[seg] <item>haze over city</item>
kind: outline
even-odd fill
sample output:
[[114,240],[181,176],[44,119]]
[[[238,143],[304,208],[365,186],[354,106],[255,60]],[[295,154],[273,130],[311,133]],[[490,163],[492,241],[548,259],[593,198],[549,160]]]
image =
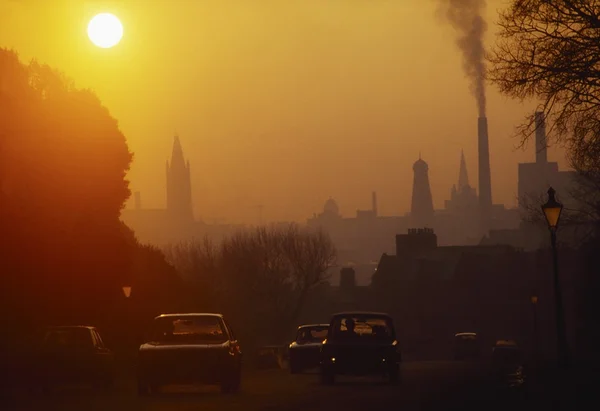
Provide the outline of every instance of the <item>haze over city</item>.
[[344,410],[547,410],[599,409],[600,335],[600,82],[600,0],[0,0],[0,382],[0,410],[212,410],[227,411]]
[[[354,1],[344,0],[232,1],[67,1],[38,2],[26,1],[0,1],[0,37],[3,45],[17,50],[24,62],[32,58],[62,69],[80,87],[91,87],[116,118],[135,157],[128,175],[132,191],[140,191],[144,208],[165,208],[165,164],[170,155],[174,134],[179,135],[190,166],[195,217],[207,220],[223,219],[229,222],[256,223],[258,203],[264,205],[264,221],[303,221],[319,210],[329,196],[336,198],[342,214],[351,216],[356,209],[369,207],[371,190],[377,191],[381,215],[401,215],[410,210],[413,163],[421,156],[428,164],[434,205],[441,208],[458,176],[460,152],[464,150],[472,184],[477,187],[477,108],[462,68],[462,56],[455,44],[456,31],[436,13],[437,1]],[[487,94],[493,202],[516,206],[517,163],[532,161],[534,150],[530,143],[525,150],[518,149],[515,128],[534,107],[504,98],[490,85]],[[119,16],[126,30],[119,46],[109,50],[89,46],[89,40],[80,35],[92,15],[107,8]],[[493,45],[499,1],[487,1],[485,45]],[[563,152],[552,147],[548,157],[566,168]]]

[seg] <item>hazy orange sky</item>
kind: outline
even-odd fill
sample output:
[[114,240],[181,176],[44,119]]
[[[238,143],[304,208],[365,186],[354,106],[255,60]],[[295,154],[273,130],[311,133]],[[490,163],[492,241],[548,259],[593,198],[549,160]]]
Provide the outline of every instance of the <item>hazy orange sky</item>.
[[[132,191],[140,191],[144,208],[165,207],[165,161],[169,158],[174,132],[178,133],[191,164],[195,215],[207,221],[219,218],[231,222],[257,222],[257,204],[264,204],[265,220],[304,220],[320,209],[330,195],[337,200],[344,215],[353,216],[357,208],[370,208],[370,193],[377,190],[380,214],[397,215],[409,211],[412,181],[412,165],[421,152],[430,169],[430,179],[436,208],[441,208],[457,178],[461,148],[465,151],[472,185],[477,184],[477,109],[462,70],[461,56],[454,44],[454,30],[435,16],[436,0],[138,0],[116,1],[54,0],[0,0],[0,46],[17,49],[24,61],[34,58],[58,68],[73,78],[78,86],[93,88],[118,121],[136,157],[129,175]],[[523,105],[500,96],[492,86],[487,90],[493,202],[516,205],[517,163],[534,160],[531,143],[526,151],[516,149],[514,128],[533,105]],[[98,49],[87,39],[86,28],[89,19],[98,12],[112,12],[120,18],[125,30],[122,42],[113,49]],[[489,0],[488,5],[488,46],[494,42],[496,11],[505,1]],[[563,155],[551,149],[550,160],[559,160],[564,168]]]

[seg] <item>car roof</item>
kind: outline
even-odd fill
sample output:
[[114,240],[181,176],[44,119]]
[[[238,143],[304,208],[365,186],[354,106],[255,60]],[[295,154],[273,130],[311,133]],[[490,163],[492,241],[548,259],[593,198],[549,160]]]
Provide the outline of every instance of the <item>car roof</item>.
[[333,314],[333,317],[348,316],[357,315],[364,316],[362,315],[369,316],[374,316],[378,317],[393,318],[387,313],[380,312],[364,311],[347,311],[345,312],[340,312]]
[[156,317],[155,316],[155,320],[161,318],[167,318],[188,317],[214,317],[223,318],[223,315],[218,313],[171,313],[167,314],[162,314]]
[[516,341],[512,340],[497,340],[495,344],[495,348],[519,348],[519,347]]
[[325,327],[329,327],[329,324],[304,324],[306,325],[301,325],[297,328],[300,329],[308,328]]
[[96,327],[92,326],[76,325],[74,326],[49,326],[45,327],[45,330],[60,330],[77,329],[81,329],[96,330]]

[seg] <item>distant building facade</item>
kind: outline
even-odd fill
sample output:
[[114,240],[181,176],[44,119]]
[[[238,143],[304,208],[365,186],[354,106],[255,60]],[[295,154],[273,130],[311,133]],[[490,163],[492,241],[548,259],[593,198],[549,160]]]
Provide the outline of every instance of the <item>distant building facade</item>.
[[556,190],[558,199],[568,207],[574,207],[574,201],[571,194],[576,180],[576,173],[573,171],[560,171],[557,162],[552,162],[548,161],[547,152],[547,141],[544,112],[536,112],[535,116],[536,128],[535,133],[536,161],[529,163],[520,163],[518,166],[518,199],[519,207],[526,213],[530,212],[531,208],[537,208],[537,204],[543,204],[547,199],[546,191],[552,186]]

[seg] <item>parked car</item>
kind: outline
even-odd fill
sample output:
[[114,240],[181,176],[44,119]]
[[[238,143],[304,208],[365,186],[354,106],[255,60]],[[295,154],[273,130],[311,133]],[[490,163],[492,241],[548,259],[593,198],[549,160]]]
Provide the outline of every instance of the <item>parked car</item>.
[[454,338],[455,342],[454,351],[454,359],[458,361],[473,359],[479,358],[481,350],[480,345],[479,339],[477,334],[473,332],[462,332],[455,334]]
[[360,312],[347,312],[335,314],[331,319],[327,338],[323,343],[321,348],[320,369],[322,382],[326,384],[334,384],[336,375],[380,375],[388,378],[390,383],[398,383],[400,376],[401,353],[392,318],[388,314],[382,313]]
[[514,340],[498,340],[492,350],[492,364],[497,383],[507,388],[522,388],[525,383],[525,361],[523,351]]
[[140,395],[154,394],[163,385],[174,383],[199,383],[220,385],[223,392],[235,392],[240,389],[241,377],[242,351],[231,327],[221,314],[195,313],[185,314],[164,314],[156,317],[146,343],[140,346],[138,369],[138,391]]
[[320,354],[322,343],[326,339],[329,327],[329,324],[315,324],[311,325],[302,325],[298,327],[296,338],[289,346],[289,367],[292,374],[300,373],[308,369],[318,368],[320,360]]
[[59,384],[80,383],[89,384],[102,389],[110,388],[114,380],[114,356],[111,350],[106,347],[99,332],[95,327],[87,326],[53,326],[44,329],[34,356],[34,367],[36,371],[36,387],[48,390]]

